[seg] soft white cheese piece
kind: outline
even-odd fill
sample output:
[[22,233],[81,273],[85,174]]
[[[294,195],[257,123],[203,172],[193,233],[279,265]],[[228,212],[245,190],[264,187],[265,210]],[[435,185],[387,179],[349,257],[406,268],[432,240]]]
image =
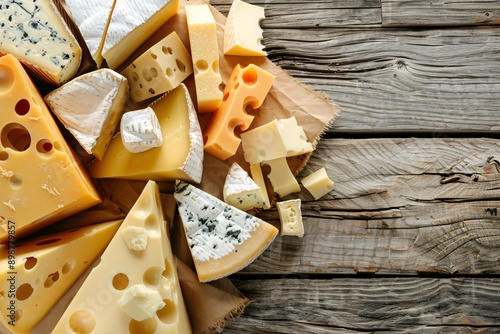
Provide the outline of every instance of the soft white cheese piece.
[[123,143],[126,149],[133,153],[143,152],[153,148],[162,146],[163,140],[160,124],[154,110],[150,107],[134,111],[130,111],[123,114],[120,127],[120,131]]
[[242,167],[235,162],[231,166],[226,177],[223,189],[223,197],[225,202],[244,211],[254,208],[266,208],[268,205],[263,193],[264,190],[259,187]]
[[121,308],[128,316],[137,321],[142,321],[153,317],[155,313],[166,305],[157,289],[149,288],[142,284],[136,284],[126,290],[117,301]]
[[304,233],[304,229],[302,220],[301,205],[301,200],[299,199],[286,200],[288,201],[277,202],[276,205],[280,219],[281,225],[280,235],[303,237]]
[[129,249],[137,251],[141,251],[147,249],[148,238],[148,234],[145,228],[134,226],[128,226],[121,231],[123,237]]

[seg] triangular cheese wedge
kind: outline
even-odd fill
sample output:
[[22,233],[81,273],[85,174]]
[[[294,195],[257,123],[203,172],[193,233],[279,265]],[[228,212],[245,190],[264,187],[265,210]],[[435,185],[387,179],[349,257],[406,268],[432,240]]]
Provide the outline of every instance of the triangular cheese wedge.
[[246,211],[255,208],[265,208],[269,206],[268,201],[264,195],[264,190],[259,187],[242,167],[235,162],[231,165],[226,177],[223,189],[223,197],[225,202],[241,210]]
[[89,154],[93,154],[97,159],[101,159],[115,132],[128,99],[128,88],[127,79],[115,71],[108,69],[102,69],[81,75],[48,94],[44,98],[51,109],[61,122]]
[[57,302],[103,251],[119,227],[121,220],[112,222],[86,226],[33,239],[13,245],[2,245],[1,252],[0,267],[2,271],[0,275],[0,293],[1,321],[3,325],[14,333],[28,333],[47,315]]
[[16,237],[19,238],[45,226],[95,205],[101,201],[97,192],[86,172],[74,155],[61,133],[42,97],[23,67],[11,54],[0,58],[0,203],[0,242],[4,242],[8,235],[8,224],[15,224]]
[[155,112],[159,121],[163,138],[163,146],[138,153],[132,153],[126,149],[119,134],[113,138],[102,160],[94,160],[88,167],[89,173],[95,178],[116,178],[142,180],[173,181],[180,179],[191,182],[199,183],[202,177],[204,152],[203,147],[203,138],[197,114],[188,91],[184,83],[179,86],[150,105]]
[[183,223],[184,229],[195,265],[198,277],[201,282],[206,282],[227,276],[244,268],[262,253],[274,239],[278,232],[278,229],[260,219],[227,204],[215,197],[188,183],[179,180],[176,182],[174,196],[177,200],[179,213]]
[[176,269],[176,260],[172,253],[157,184],[150,180],[104,252],[99,263],[90,273],[60,319],[52,333],[56,334],[91,333],[172,333],[187,334],[191,333],[190,323],[185,307]]

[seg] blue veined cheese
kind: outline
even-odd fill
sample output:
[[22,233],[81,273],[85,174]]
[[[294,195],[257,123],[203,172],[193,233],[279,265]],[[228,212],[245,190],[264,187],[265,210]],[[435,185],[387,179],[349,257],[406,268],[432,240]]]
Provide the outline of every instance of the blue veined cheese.
[[148,108],[126,112],[122,117],[120,125],[120,131],[122,140],[125,148],[133,153],[143,152],[156,147],[160,147],[163,143],[161,127],[157,117],[154,111],[151,107],[146,107]]
[[97,159],[101,160],[116,130],[128,99],[128,86],[127,79],[115,71],[108,69],[102,69],[87,73],[74,79],[46,95],[44,99],[48,105],[61,122],[89,154],[93,154]]
[[227,276],[244,268],[262,253],[270,244],[278,233],[278,229],[264,221],[232,206],[194,186],[183,181],[176,180],[174,196],[178,204],[178,210],[183,223],[184,229],[195,265],[198,277],[201,282],[206,282]]
[[223,197],[225,202],[241,210],[246,211],[255,208],[270,208],[268,200],[263,192],[267,189],[262,189],[248,174],[241,166],[235,162],[231,165],[226,177],[223,189]]
[[80,65],[82,51],[77,41],[61,16],[52,0],[19,0],[15,1],[1,0],[0,5],[0,50],[0,55],[7,54],[12,54],[24,64],[36,75],[50,84],[59,86],[74,77]]

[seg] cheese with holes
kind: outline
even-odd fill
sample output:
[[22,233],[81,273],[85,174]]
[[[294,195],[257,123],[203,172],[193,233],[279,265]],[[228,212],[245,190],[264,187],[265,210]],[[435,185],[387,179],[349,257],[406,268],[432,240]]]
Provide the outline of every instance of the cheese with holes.
[[0,219],[0,242],[5,241],[9,233],[8,228],[9,224],[15,224],[18,238],[44,226],[59,220],[97,204],[101,201],[99,196],[86,172],[68,146],[43,99],[19,61],[11,55],[0,57]]
[[19,0],[15,1],[3,1],[0,7],[0,50],[0,54],[12,54],[30,69],[33,73],[52,85],[61,85],[74,77],[81,63],[82,50],[52,0]]
[[143,152],[153,148],[162,146],[163,140],[160,124],[154,110],[150,107],[146,107],[148,108],[126,112],[122,117],[120,125],[120,131],[123,144],[126,149],[133,153]]
[[0,293],[1,323],[13,333],[28,333],[48,314],[60,298],[65,294],[84,272],[104,250],[120,225],[121,220],[107,223],[96,224],[35,238],[17,243],[14,250],[6,245],[2,245],[0,259]]
[[225,180],[223,188],[223,197],[225,202],[241,210],[246,211],[255,208],[264,208],[269,205],[263,193],[265,190],[261,189],[257,183],[255,183],[245,170],[235,162],[231,165]]
[[334,187],[334,183],[328,176],[325,168],[322,167],[311,174],[301,179],[302,184],[313,196],[315,200],[317,200],[332,191]]
[[198,118],[186,86],[182,84],[175,89],[154,102],[150,105],[157,115],[163,133],[163,146],[138,153],[132,153],[125,148],[121,139],[120,135],[115,136],[111,142],[102,161],[94,160],[88,167],[89,172],[93,177],[102,178],[114,178],[161,181],[171,181],[179,179],[197,183],[201,182],[203,167],[203,140]]
[[279,215],[281,226],[280,235],[303,237],[304,233],[304,229],[302,220],[301,205],[301,199],[294,199],[275,203]]
[[97,67],[100,68],[103,62],[102,53],[102,49],[114,6],[115,6],[116,0],[109,0],[105,1],[99,0],[65,0],[65,7],[74,22],[78,28],[92,57],[96,63]]
[[222,101],[223,94],[219,87],[222,83],[222,80],[219,69],[219,50],[217,38],[217,24],[211,12],[208,4],[203,4],[199,5],[186,5],[185,8],[189,37],[191,54],[194,73],[198,112],[212,112],[218,109]]
[[232,206],[188,183],[179,180],[176,182],[174,196],[178,204],[178,209],[200,282],[206,282],[227,276],[244,268],[260,255],[270,244],[278,233],[278,229],[262,220]]
[[290,157],[308,153],[313,151],[313,146],[307,139],[304,129],[299,125],[294,116],[286,119],[278,119],[253,129],[247,131],[241,134],[242,146],[245,160],[250,164],[256,164],[265,161],[272,160],[284,157]]
[[175,88],[189,76],[193,73],[191,57],[189,53],[175,31],[174,31],[154,45],[135,60],[121,72],[129,81],[130,91],[130,97],[133,102],[140,102],[171,90]]
[[270,202],[267,189],[263,174],[262,169],[260,164],[253,164],[255,165],[250,165],[250,172],[251,176],[254,181],[262,190],[263,197],[266,204],[266,205],[262,208],[267,209],[271,208],[271,202]]
[[77,140],[87,153],[92,154],[98,159],[102,158],[116,130],[128,99],[128,88],[127,79],[115,71],[108,69],[101,69],[80,76],[46,95],[44,99],[48,105],[61,122]]
[[224,96],[223,101],[219,109],[213,115],[204,133],[205,139],[205,151],[222,160],[225,160],[235,154],[242,140],[234,134],[235,128],[238,127],[243,131],[248,129],[255,116],[247,114],[246,109],[249,105],[254,109],[259,108],[264,101],[275,80],[275,76],[259,67],[253,64],[243,67],[238,64],[233,71],[224,90]]
[[227,18],[224,31],[224,54],[228,55],[247,56],[266,56],[267,54],[263,49],[263,45],[261,44],[263,32],[260,26],[260,22],[265,18],[265,12],[263,7],[258,6],[239,0],[234,0],[230,8]]
[[270,166],[271,170],[268,177],[272,185],[273,189],[280,197],[284,197],[292,193],[300,192],[300,186],[294,175],[292,173],[290,169],[286,158],[280,158],[276,159],[262,162],[262,164]]
[[[177,273],[176,260],[172,252],[160,199],[160,195],[157,184],[153,181],[149,181],[102,255],[99,263],[87,277],[55,327],[53,333],[61,334],[86,333],[172,333],[187,334],[192,333]],[[146,229],[148,238],[147,247],[141,250],[130,249],[123,237],[122,231],[130,227]]]

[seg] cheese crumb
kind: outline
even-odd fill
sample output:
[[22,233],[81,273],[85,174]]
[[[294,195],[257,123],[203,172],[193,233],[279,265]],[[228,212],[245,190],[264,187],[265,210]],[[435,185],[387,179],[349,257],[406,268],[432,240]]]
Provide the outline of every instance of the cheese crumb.
[[144,228],[135,226],[129,226],[122,230],[122,234],[129,249],[137,251],[141,251],[147,248],[148,238],[147,232]]
[[125,291],[122,296],[117,300],[122,310],[130,317],[137,321],[142,321],[153,317],[155,313],[166,305],[163,301],[159,292],[155,289],[149,288],[142,284],[136,284]]

